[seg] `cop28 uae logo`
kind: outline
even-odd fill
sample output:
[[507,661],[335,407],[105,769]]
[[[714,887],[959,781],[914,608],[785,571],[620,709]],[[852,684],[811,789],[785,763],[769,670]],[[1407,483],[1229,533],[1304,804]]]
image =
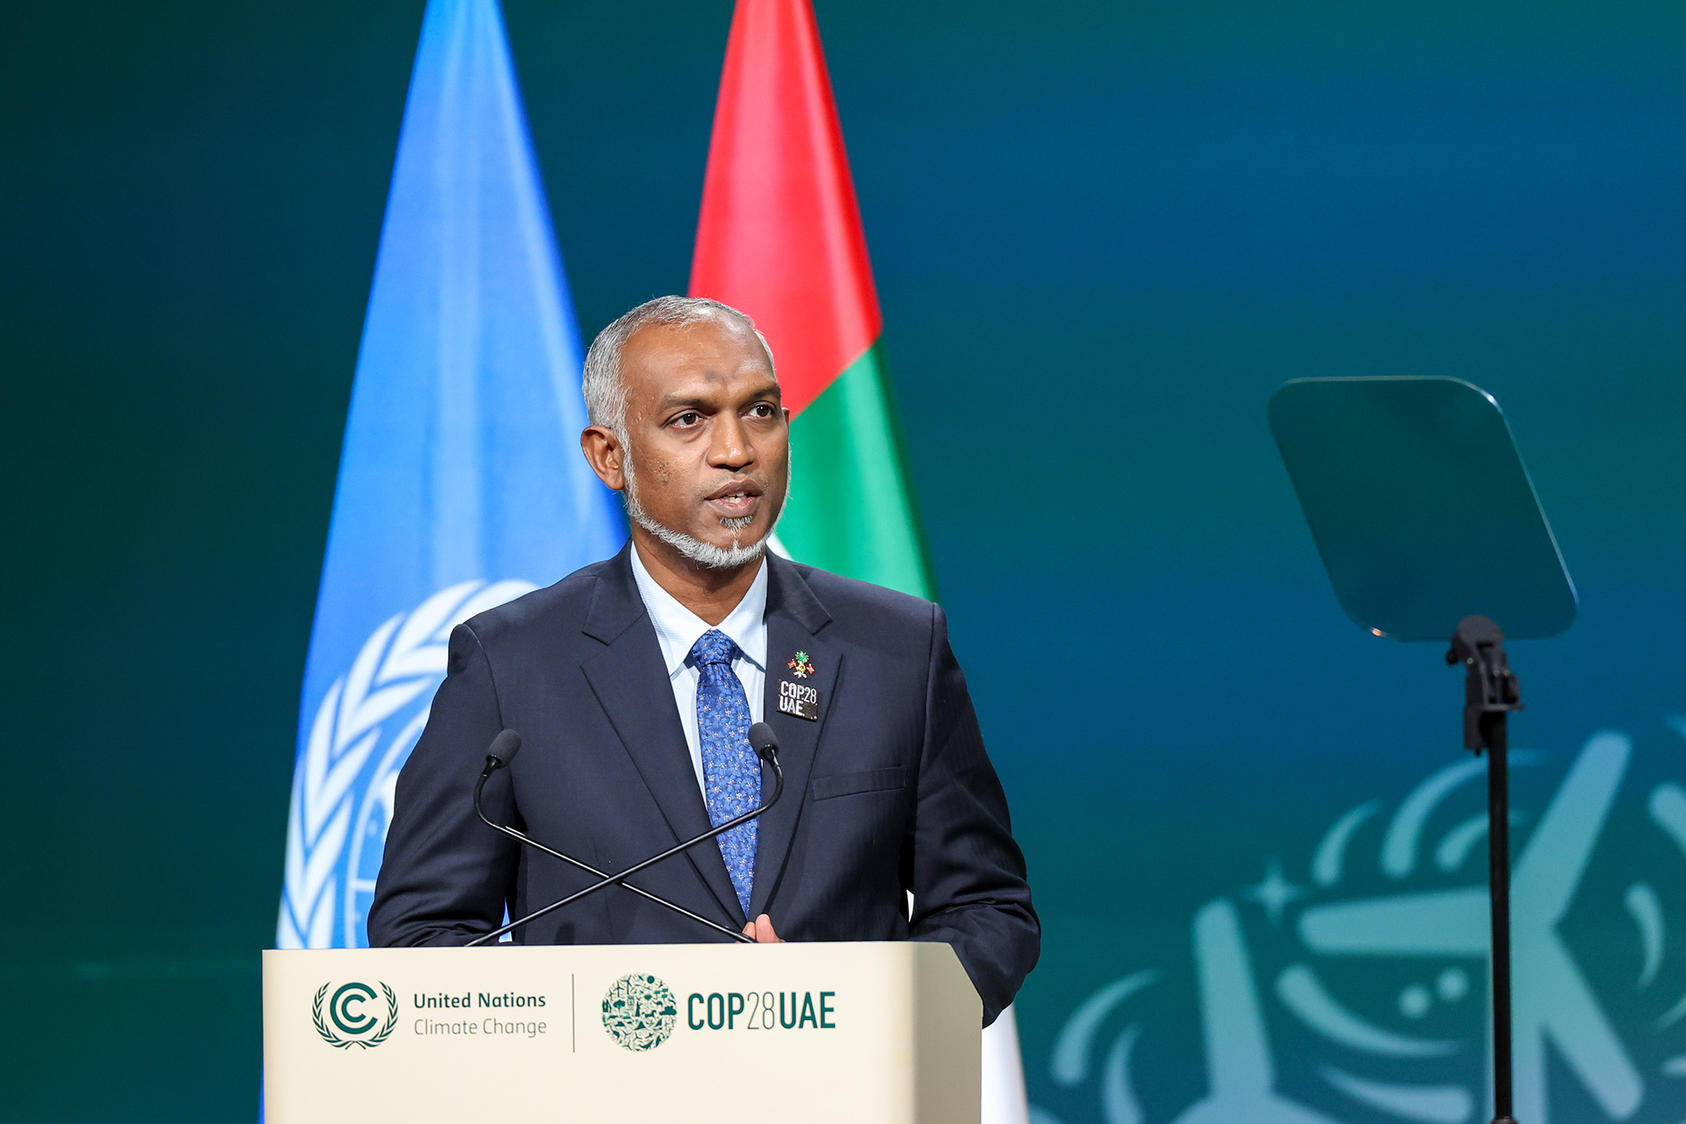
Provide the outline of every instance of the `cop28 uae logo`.
[[316,991],[313,1003],[313,1017],[316,1029],[324,1041],[337,1048],[359,1047],[365,1049],[376,1047],[388,1038],[397,1024],[398,1004],[394,991],[384,982],[377,982],[384,1001],[384,1014],[374,986],[358,981],[346,982],[330,993],[333,983],[329,980]]
[[659,1046],[669,1038],[675,1025],[677,1010],[676,998],[662,980],[650,974],[629,974],[615,981],[604,995],[602,1003],[602,1020],[605,1030],[619,1045],[632,1052],[644,1052]]
[[[1055,1037],[1048,1066],[1054,1102],[1032,1108],[1032,1124],[1093,1117],[1095,1093],[1107,1124],[1472,1124],[1491,1103],[1484,759],[1465,759],[1435,771],[1398,799],[1367,799],[1309,830],[1304,854],[1263,858],[1262,879],[1220,890],[1191,911],[1185,953],[1168,946],[1148,964],[1137,963],[1078,1003]],[[1668,938],[1669,920],[1686,914],[1686,790],[1677,765],[1686,718],[1669,715],[1656,753],[1636,753],[1636,735],[1616,729],[1593,733],[1573,755],[1513,749],[1512,937],[1515,1113],[1522,1124],[1678,1124],[1686,1110],[1686,941]]]

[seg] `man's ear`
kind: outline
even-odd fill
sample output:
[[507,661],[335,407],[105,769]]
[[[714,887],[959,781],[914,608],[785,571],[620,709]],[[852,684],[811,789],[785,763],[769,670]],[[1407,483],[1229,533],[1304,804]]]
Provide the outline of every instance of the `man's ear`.
[[606,486],[615,491],[621,491],[625,488],[624,450],[619,440],[611,430],[604,426],[592,425],[582,431],[580,439],[582,452],[594,472]]

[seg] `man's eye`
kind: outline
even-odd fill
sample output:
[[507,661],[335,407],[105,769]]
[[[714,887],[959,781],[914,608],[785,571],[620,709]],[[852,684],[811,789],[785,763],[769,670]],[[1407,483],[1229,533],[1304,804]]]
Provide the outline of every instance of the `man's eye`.
[[683,428],[687,428],[697,424],[700,420],[700,415],[694,411],[687,411],[678,415],[671,419],[670,424],[676,427]]
[[764,419],[773,417],[777,411],[771,403],[758,403],[751,407],[750,412],[752,416]]

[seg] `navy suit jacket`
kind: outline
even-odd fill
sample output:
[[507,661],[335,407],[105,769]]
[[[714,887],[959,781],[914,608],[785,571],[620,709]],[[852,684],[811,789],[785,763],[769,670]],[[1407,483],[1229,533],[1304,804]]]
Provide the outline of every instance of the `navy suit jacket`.
[[[965,680],[949,646],[943,612],[931,603],[769,556],[765,719],[777,734],[787,790],[761,821],[750,916],[768,912],[782,938],[795,941],[923,939],[953,946],[982,999],[986,1024],[1009,1002],[1038,957],[1040,933],[1000,784],[987,758]],[[458,945],[499,925],[505,912],[520,917],[594,880],[494,832],[475,817],[471,795],[493,737],[507,727],[522,735],[522,751],[485,789],[487,814],[606,872],[620,871],[710,826],[655,634],[632,577],[628,546],[617,556],[463,623],[450,638],[448,670],[418,744],[403,769],[368,927],[371,946]],[[516,939],[531,943],[667,943],[722,940],[701,924],[613,886],[517,931]],[[634,876],[633,883],[736,929],[746,922],[717,846],[710,841]],[[800,682],[819,691],[817,722],[779,712],[777,689],[795,652],[807,652],[814,672]]]

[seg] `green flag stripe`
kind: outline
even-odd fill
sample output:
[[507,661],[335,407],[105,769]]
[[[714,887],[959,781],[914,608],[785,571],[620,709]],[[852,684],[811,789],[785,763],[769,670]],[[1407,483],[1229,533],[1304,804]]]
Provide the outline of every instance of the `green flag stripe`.
[[792,422],[793,483],[788,505],[776,532],[794,559],[847,576],[934,600],[935,587],[918,522],[886,374],[875,342]]

